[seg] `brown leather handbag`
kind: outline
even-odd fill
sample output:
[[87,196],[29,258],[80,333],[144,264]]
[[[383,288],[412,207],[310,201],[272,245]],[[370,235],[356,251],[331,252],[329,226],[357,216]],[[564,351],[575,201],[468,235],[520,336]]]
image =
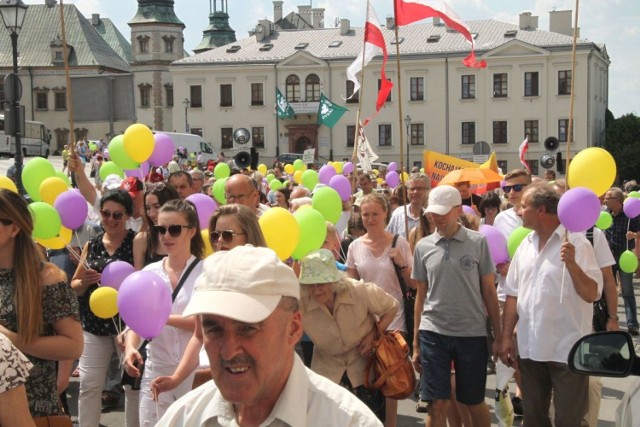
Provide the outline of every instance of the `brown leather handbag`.
[[373,347],[366,366],[364,382],[365,387],[372,389],[380,389],[385,397],[400,400],[409,397],[414,391],[416,384],[415,373],[409,357],[409,349],[401,331],[386,331],[382,334],[376,329],[378,338]]
[[34,417],[33,420],[36,427],[72,427],[72,422],[70,417],[66,415],[49,415],[51,416]]

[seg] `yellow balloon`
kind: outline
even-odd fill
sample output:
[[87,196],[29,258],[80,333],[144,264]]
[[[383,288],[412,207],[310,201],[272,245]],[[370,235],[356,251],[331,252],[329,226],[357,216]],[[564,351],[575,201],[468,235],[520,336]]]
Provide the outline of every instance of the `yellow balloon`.
[[66,247],[71,241],[73,231],[63,226],[62,225],[58,236],[49,239],[45,239],[35,238],[36,241],[45,248],[54,250],[57,249],[62,249]]
[[302,176],[303,172],[304,171],[298,170],[294,172],[293,177],[295,183],[300,184],[302,180]]
[[406,182],[404,183],[408,182],[409,176],[410,175],[406,172],[402,172],[401,179],[403,180],[400,182]]
[[134,161],[139,163],[143,163],[150,157],[153,152],[155,143],[152,131],[145,125],[137,123],[132,125],[131,125],[126,129],[123,137],[124,143],[124,148],[127,155]]
[[210,255],[214,253],[214,250],[211,244],[209,233],[208,229],[204,229],[202,230],[201,231],[201,235],[205,245],[205,257]]
[[118,313],[117,300],[118,292],[116,289],[106,286],[101,286],[91,294],[89,302],[91,310],[97,317],[105,319],[111,318]]
[[259,171],[262,175],[266,175],[266,174],[268,170],[266,165],[265,164],[262,164],[258,165],[258,173]]
[[380,185],[384,182],[384,179],[380,177],[379,176],[376,180],[379,186]]
[[4,176],[0,176],[0,188],[2,188],[7,189],[16,193],[18,193],[17,187],[16,186],[14,182],[10,179]]
[[47,178],[40,184],[39,191],[40,197],[42,201],[50,205],[53,205],[56,198],[63,192],[68,191],[68,186],[64,180],[56,176]]
[[263,213],[259,220],[260,227],[264,236],[267,246],[276,252],[279,258],[284,261],[290,257],[299,243],[300,231],[298,223],[293,215],[288,210],[278,207],[274,207]]
[[579,187],[586,187],[593,191],[596,195],[600,196],[604,194],[614,183],[617,171],[615,160],[610,153],[603,149],[598,147],[591,147],[578,152],[569,165],[567,176],[567,182],[570,188]]
[[343,162],[337,161],[335,163],[334,161],[331,165],[335,170],[338,174],[341,174],[343,169]]
[[284,167],[285,172],[290,175],[294,173],[294,166],[291,164],[286,164]]
[[376,177],[379,175],[379,170],[377,169],[373,169],[372,171]]

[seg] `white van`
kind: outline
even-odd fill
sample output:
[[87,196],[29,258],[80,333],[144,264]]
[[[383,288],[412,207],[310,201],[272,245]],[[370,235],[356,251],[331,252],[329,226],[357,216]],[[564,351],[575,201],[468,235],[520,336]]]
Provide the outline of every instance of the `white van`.
[[[184,133],[161,132],[170,136],[174,143],[176,150],[180,147],[186,148],[189,153],[196,153],[196,157],[199,152],[202,152],[203,157],[203,161],[205,164],[210,160],[217,160],[217,153],[214,152],[210,144],[201,137],[197,135]],[[155,130],[154,133],[158,133]]]

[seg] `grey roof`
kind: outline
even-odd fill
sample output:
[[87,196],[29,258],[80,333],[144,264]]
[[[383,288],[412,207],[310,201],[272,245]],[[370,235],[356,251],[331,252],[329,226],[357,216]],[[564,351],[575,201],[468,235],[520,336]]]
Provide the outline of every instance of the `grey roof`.
[[313,29],[313,26],[306,21],[302,16],[295,12],[291,12],[291,13],[277,21],[275,25],[284,30],[304,30]]
[[[354,59],[362,48],[364,28],[352,28],[347,35],[340,35],[340,28],[327,28],[325,29],[282,31],[277,31],[259,43],[254,36],[233,43],[241,48],[233,52],[227,52],[229,45],[224,46],[174,62],[173,65],[242,63],[272,63],[281,61],[289,57],[297,51],[294,47],[300,43],[309,43],[304,52],[324,60]],[[515,24],[507,23],[491,19],[466,22],[472,33],[478,34],[474,40],[477,56],[515,40],[542,48],[572,48],[572,37],[565,35],[542,30],[522,30]],[[461,34],[448,29],[443,25],[434,25],[430,23],[417,23],[399,28],[399,37],[405,40],[400,43],[400,55],[441,55],[445,53],[461,56],[467,56],[471,46]],[[383,27],[382,31],[387,43],[387,50],[390,56],[395,56],[396,50],[394,30]],[[578,46],[600,47],[585,39],[578,39]],[[439,41],[427,44],[427,38],[432,35],[440,35]],[[268,43],[274,44],[271,49],[261,51],[260,47]],[[516,30],[515,37],[505,37],[505,32]],[[338,47],[328,47],[333,41],[343,41]]]
[[99,24],[93,26],[96,30],[109,45],[122,59],[128,63],[130,63],[132,59],[132,48],[130,43],[117,28],[109,18],[100,18]]
[[[64,15],[67,44],[73,48],[70,57],[70,66],[96,66],[100,65],[106,68],[130,72],[130,67],[101,36],[73,4],[65,4],[64,9]],[[52,41],[61,38],[60,14],[59,5],[52,7],[44,5],[29,5],[18,40],[19,66],[48,67],[53,66],[50,45]],[[0,67],[12,67],[11,45],[10,36],[0,36]]]

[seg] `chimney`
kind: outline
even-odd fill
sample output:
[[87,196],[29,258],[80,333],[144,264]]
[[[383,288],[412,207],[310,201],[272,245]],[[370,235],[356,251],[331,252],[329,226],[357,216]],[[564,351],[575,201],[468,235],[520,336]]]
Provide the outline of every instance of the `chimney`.
[[316,29],[323,29],[324,27],[324,15],[325,9],[323,8],[313,8],[312,11],[313,18],[313,22],[312,24],[315,30]]
[[395,27],[395,20],[393,16],[387,16],[386,19],[386,28],[389,29],[394,29]]
[[94,27],[99,25],[100,23],[100,14],[92,14],[91,23]]
[[522,12],[519,16],[519,30],[537,30],[538,24],[538,16],[532,16],[531,12]]
[[282,4],[283,6],[283,1],[278,0],[274,0],[273,3],[273,16],[274,22],[277,22],[282,19],[283,15],[283,11]]
[[263,20],[260,20],[255,29],[256,41],[261,41],[270,36],[271,28],[271,23],[270,21],[266,19],[261,19]]
[[298,14],[308,23],[312,25],[313,24],[312,20],[311,9],[311,5],[299,5],[298,8]]
[[348,34],[350,30],[350,21],[347,19],[341,19],[340,22],[340,35],[344,36],[348,35]]
[[563,10],[561,11],[550,11],[550,16],[549,31],[570,36],[572,36],[572,24],[571,26],[572,10]]
[[433,24],[434,26],[438,26],[441,25],[441,18],[438,16],[434,16],[433,19]]

